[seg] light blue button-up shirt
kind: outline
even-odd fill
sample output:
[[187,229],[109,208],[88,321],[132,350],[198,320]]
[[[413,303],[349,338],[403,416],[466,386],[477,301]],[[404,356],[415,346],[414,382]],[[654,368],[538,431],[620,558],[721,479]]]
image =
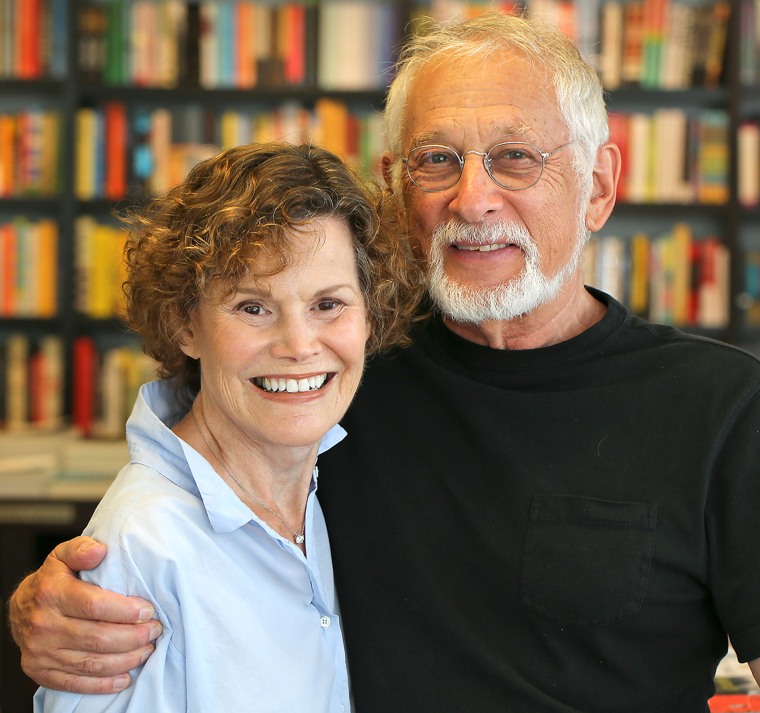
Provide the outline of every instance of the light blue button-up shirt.
[[[108,555],[98,568],[82,574],[82,578],[121,594],[138,595],[152,602],[164,629],[148,662],[132,672],[133,684],[120,694],[90,696],[39,689],[35,697],[35,713],[101,712],[168,713],[173,711],[235,713],[245,711],[295,713],[340,713],[350,710],[348,678],[326,526],[316,495],[316,467],[306,508],[306,538],[308,557],[251,512],[211,467],[207,461],[169,429],[181,416],[169,382],[156,381],[143,386],[127,425],[131,463],[121,471],[97,509],[85,532],[108,545]],[[320,453],[346,436],[338,425],[323,438]]]

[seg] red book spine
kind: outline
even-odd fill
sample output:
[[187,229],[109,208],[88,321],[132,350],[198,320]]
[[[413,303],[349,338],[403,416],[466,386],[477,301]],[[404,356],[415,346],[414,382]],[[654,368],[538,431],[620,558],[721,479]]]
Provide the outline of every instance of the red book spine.
[[127,168],[126,164],[127,122],[125,105],[120,102],[110,102],[105,107],[105,151],[106,155],[105,170],[105,193],[107,198],[111,200],[117,200],[124,197],[127,191]]
[[72,417],[73,425],[85,436],[89,436],[93,430],[95,409],[95,390],[97,365],[96,350],[94,342],[91,337],[78,337],[73,344],[73,378]]

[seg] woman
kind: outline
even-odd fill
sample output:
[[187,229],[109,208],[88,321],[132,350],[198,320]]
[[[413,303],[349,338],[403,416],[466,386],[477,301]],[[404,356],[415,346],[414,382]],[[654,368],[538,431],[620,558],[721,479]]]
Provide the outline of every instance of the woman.
[[366,354],[403,341],[408,314],[413,314],[421,281],[412,278],[402,242],[379,226],[380,197],[363,184],[332,154],[312,146],[269,145],[236,147],[196,166],[185,181],[129,221],[127,300],[128,322],[143,338],[145,350],[159,362],[161,379],[143,386],[126,428],[132,462],[120,472],[85,532],[108,544],[108,556],[87,578],[103,587],[152,600],[164,629],[153,654],[126,690],[114,695],[85,696],[40,689],[35,698],[36,711],[285,711],[289,713],[350,710],[349,687],[325,523],[316,498],[318,453],[340,441],[346,433],[337,425],[359,385]]

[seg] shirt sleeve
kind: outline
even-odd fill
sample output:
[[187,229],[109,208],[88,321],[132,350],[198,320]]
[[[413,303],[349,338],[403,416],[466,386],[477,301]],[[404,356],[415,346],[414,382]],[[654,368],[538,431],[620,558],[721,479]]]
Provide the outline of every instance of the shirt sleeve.
[[138,500],[126,501],[116,493],[109,493],[84,532],[107,545],[108,552],[102,563],[95,569],[81,573],[80,578],[120,594],[140,596],[153,603],[164,630],[155,643],[156,649],[144,665],[131,671],[132,684],[122,692],[105,695],[83,695],[40,688],[34,698],[34,713],[144,713],[148,711],[160,711],[164,713],[185,713],[187,705],[186,669],[184,657],[173,643],[171,619],[157,602],[170,600],[164,590],[157,592],[154,582],[168,580],[163,574],[165,562],[161,561],[157,549],[155,532],[140,522]]
[[760,656],[760,546],[760,426],[760,395],[756,393],[738,413],[734,423],[730,425],[720,451],[716,454],[712,484],[708,498],[706,524],[710,550],[711,587],[718,614],[742,663]]

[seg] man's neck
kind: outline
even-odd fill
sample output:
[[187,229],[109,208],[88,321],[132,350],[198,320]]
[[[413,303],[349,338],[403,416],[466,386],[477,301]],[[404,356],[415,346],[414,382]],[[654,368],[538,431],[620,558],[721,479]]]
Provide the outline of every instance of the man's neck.
[[462,338],[477,344],[503,350],[524,350],[544,347],[566,341],[582,333],[601,320],[606,312],[606,307],[589,293],[582,284],[581,276],[577,274],[562,290],[559,296],[551,302],[542,305],[526,315],[510,320],[491,320],[480,323],[470,323],[456,322],[444,316],[444,322],[449,329]]

